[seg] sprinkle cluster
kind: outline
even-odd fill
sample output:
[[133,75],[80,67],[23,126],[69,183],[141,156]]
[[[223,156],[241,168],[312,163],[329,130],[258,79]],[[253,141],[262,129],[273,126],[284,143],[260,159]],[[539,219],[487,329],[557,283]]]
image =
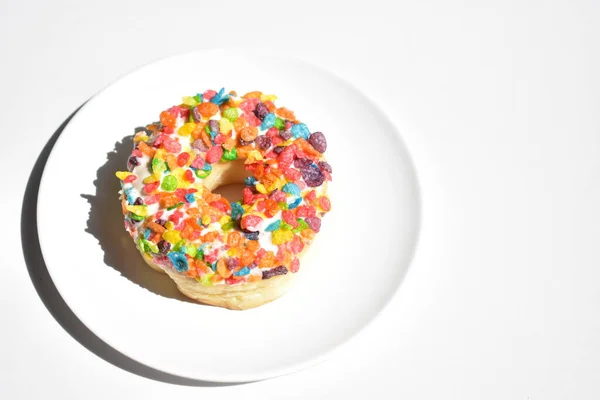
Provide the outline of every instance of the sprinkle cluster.
[[[192,97],[183,97],[182,103],[161,112],[159,121],[137,129],[134,138],[134,148],[127,162],[128,170],[115,173],[122,183],[121,197],[126,229],[134,239],[139,250],[163,268],[171,268],[208,286],[218,284],[240,284],[297,272],[300,266],[298,255],[321,228],[321,219],[332,207],[325,191],[326,182],[331,181],[332,168],[323,157],[328,144],[323,133],[310,131],[289,109],[275,106],[276,96],[254,91],[239,97],[232,91],[227,93],[222,89],[217,92],[211,89]],[[214,164],[242,160],[250,176],[246,178],[241,200],[231,203],[219,194],[211,193],[202,183],[210,176]]]

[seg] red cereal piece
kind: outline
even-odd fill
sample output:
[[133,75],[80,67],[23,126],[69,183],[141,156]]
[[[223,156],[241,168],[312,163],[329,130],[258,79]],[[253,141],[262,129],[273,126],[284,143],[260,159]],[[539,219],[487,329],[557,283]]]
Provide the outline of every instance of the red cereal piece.
[[256,256],[258,258],[262,258],[266,254],[266,250],[263,248],[261,248],[257,251]]
[[193,168],[200,169],[204,166],[204,161],[202,157],[198,156],[193,160],[193,161],[190,166]]
[[164,133],[169,134],[173,134],[174,132],[174,127],[164,127],[163,130]]
[[284,140],[279,136],[277,136],[271,139],[272,143],[272,145],[276,146],[284,142]]
[[193,172],[192,174],[192,170],[189,169],[185,171],[184,176],[185,180],[191,183],[193,183],[195,182],[195,178]]
[[292,168],[290,168],[284,171],[284,175],[286,178],[287,179],[294,182],[300,180],[301,176],[301,174],[299,170]]
[[157,212],[154,217],[157,219],[160,219],[164,213],[164,212],[165,211],[161,210]]
[[315,200],[316,198],[316,192],[315,190],[311,190],[305,197],[306,200],[311,201]]
[[243,203],[246,204],[251,204],[252,202],[253,195],[251,190],[247,187],[243,189]]
[[214,201],[209,203],[210,206],[215,208],[225,213],[226,211],[227,213],[227,208],[225,204],[223,202],[219,201]]
[[302,205],[298,207],[297,208],[296,215],[301,218],[312,217],[316,216],[316,210],[314,207],[307,205]]
[[295,146],[291,145],[287,147],[286,147],[280,154],[277,159],[279,166],[280,169],[285,170],[289,168],[292,164],[294,159],[294,150]]
[[179,154],[177,158],[177,162],[178,166],[182,167],[186,165],[190,158],[190,154],[187,152],[183,152]]
[[272,139],[277,136],[279,136],[279,131],[276,127],[272,127],[267,130],[266,135],[267,136]]
[[134,149],[132,152],[132,156],[138,157],[142,157],[143,155],[143,153],[138,149]]
[[256,117],[253,113],[251,113],[245,115],[245,118],[250,126],[252,126],[257,127],[261,125],[261,120]]
[[242,218],[240,224],[243,229],[256,228],[257,225],[263,220],[260,216],[252,214],[245,214]]
[[206,160],[209,164],[213,164],[219,161],[221,158],[223,154],[223,150],[221,146],[217,145],[218,146],[214,146],[209,149],[206,155]]
[[300,239],[299,236],[295,235],[294,236],[291,242],[290,243],[290,248],[293,253],[299,253],[303,250],[304,246],[304,245]]
[[253,111],[256,107],[256,105],[261,101],[257,98],[249,98],[242,102],[239,107],[243,110],[245,114],[249,115],[253,115]]
[[148,196],[145,200],[145,204],[149,205],[157,203],[159,200],[159,196],[157,195],[151,195],[153,196]]
[[215,144],[220,145],[225,143],[228,138],[224,135],[222,134],[218,134],[214,139]]
[[175,190],[174,195],[177,196],[180,200],[184,201],[185,200],[185,196],[187,193],[187,191],[185,189],[179,188]]
[[278,202],[285,201],[287,196],[285,192],[278,190],[279,191],[275,191],[271,194],[270,199],[276,202]]
[[162,142],[162,147],[169,152],[172,153],[176,154],[180,152],[182,148],[181,144],[176,140],[171,138],[167,138]]
[[131,175],[127,176],[124,180],[124,183],[130,183],[136,180],[137,178],[137,176],[135,175]]
[[298,223],[295,216],[293,211],[289,210],[283,210],[282,213],[282,217],[283,221],[295,228],[298,226]]
[[150,183],[144,186],[144,192],[147,194],[151,194],[155,192],[160,184],[160,181],[156,181],[158,182]]
[[291,264],[291,272],[294,273],[298,272],[300,265],[299,260],[298,258],[294,258]]
[[331,204],[329,198],[328,198],[325,196],[321,196],[319,199],[319,204],[321,208],[325,211],[329,211],[331,208]]
[[256,206],[258,211],[261,212],[263,212],[264,211],[266,207],[265,200],[260,200],[262,201],[257,202]]
[[203,94],[202,98],[203,98],[204,101],[210,101],[217,93],[216,91],[212,90],[206,90]]

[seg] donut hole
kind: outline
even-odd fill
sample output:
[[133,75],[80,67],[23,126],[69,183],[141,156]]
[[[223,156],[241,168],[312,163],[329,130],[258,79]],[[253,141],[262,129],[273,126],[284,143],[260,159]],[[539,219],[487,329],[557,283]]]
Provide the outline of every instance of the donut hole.
[[244,160],[233,160],[235,161],[216,163],[213,167],[212,173],[204,180],[204,186],[212,192],[212,193],[219,194],[224,197],[230,202],[234,202],[240,200],[242,197],[242,192],[245,186],[244,181],[246,177],[252,176],[251,172],[244,170]]

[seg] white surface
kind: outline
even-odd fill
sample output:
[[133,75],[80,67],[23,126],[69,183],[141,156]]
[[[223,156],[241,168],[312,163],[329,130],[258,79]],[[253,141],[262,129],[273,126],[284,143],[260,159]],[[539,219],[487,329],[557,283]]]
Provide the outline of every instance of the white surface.
[[[3,203],[12,208],[3,217],[0,303],[3,322],[0,332],[0,398],[134,398],[289,399],[363,398],[458,399],[597,399],[600,395],[597,373],[600,356],[600,255],[598,241],[600,234],[600,116],[599,2],[595,1],[427,1],[402,3],[393,8],[389,2],[375,1],[337,4],[305,1],[286,10],[278,3],[234,2],[179,1],[177,10],[157,1],[135,2],[4,2],[0,14],[0,107],[3,117]],[[379,101],[386,113],[395,116],[417,169],[423,196],[423,224],[417,255],[397,296],[379,318],[331,360],[290,376],[240,386],[218,387],[175,386],[126,372],[92,354],[65,332],[40,301],[25,268],[19,239],[20,207],[28,175],[45,142],[66,117],[87,98],[120,75],[156,57],[204,45],[210,47],[244,44],[264,47],[270,53],[285,45],[333,70]],[[193,35],[218,31],[220,36],[202,42]],[[239,27],[247,20],[253,21],[250,31]]]
[[[116,82],[89,101],[73,118],[56,143],[46,165],[40,188],[38,214],[40,244],[49,273],[64,300],[84,324],[108,344],[136,360],[160,370],[185,377],[222,382],[248,382],[292,372],[321,360],[329,352],[352,337],[372,320],[391,299],[405,274],[413,254],[418,232],[419,202],[414,170],[392,124],[365,96],[331,74],[296,59],[260,57],[225,51],[198,51],[162,60],[146,66]],[[335,170],[329,192],[333,205],[301,266],[295,284],[285,296],[269,304],[242,312],[184,302],[158,295],[124,278],[119,263],[104,262],[116,257],[115,253],[133,252],[134,245],[124,230],[117,192],[119,188],[114,169],[123,170],[132,147],[132,128],[156,121],[161,111],[181,102],[181,97],[221,86],[219,81],[242,94],[258,88],[278,96],[277,105],[290,108],[313,131],[324,131],[328,138],[327,160]],[[83,133],[96,139],[94,146],[85,151],[86,161],[70,174],[73,183],[61,190],[61,198],[56,197],[56,189],[64,185],[65,173],[73,164],[72,156],[80,151]],[[378,157],[396,160],[383,174],[371,174],[369,167]],[[107,153],[114,153],[115,143],[122,143],[121,165],[107,164]],[[206,63],[213,59],[229,59],[235,56],[244,66],[243,72],[233,64],[221,65]],[[115,237],[124,238],[115,246],[108,246],[100,231],[108,231]],[[377,187],[377,191],[356,191],[359,181]],[[106,224],[116,222],[114,227],[101,229],[89,221],[100,219]],[[65,203],[70,204],[69,219],[57,212]],[[62,232],[75,232],[66,244],[63,235],[56,235],[58,225]],[[136,265],[146,273],[148,267],[138,254]],[[109,126],[97,123],[104,120],[111,115]],[[92,194],[92,201],[83,198],[81,194]],[[155,280],[166,278],[154,273]]]

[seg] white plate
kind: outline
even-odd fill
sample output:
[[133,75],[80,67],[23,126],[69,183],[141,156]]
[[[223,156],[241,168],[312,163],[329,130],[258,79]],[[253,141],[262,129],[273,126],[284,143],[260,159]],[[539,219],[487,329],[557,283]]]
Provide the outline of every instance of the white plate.
[[[40,242],[50,275],[67,304],[88,328],[117,350],[153,368],[184,377],[223,382],[251,381],[288,373],[314,364],[366,326],[392,297],[405,275],[415,246],[419,222],[419,199],[414,170],[395,126],[376,106],[377,99],[370,99],[333,74],[296,59],[265,56],[255,57],[241,52],[211,51],[180,55],[149,64],[117,81],[92,98],[73,118],[57,141],[45,168],[39,194],[38,218]],[[168,279],[146,267],[123,228],[114,169],[123,169],[132,144],[129,140],[118,145],[118,154],[110,152],[137,126],[157,120],[160,111],[180,102],[182,96],[221,86],[241,92],[259,90],[278,95],[277,104],[288,107],[313,130],[323,131],[329,140],[326,155],[333,168],[332,211],[325,217],[320,235],[303,261],[297,284],[284,297],[259,308],[241,312],[184,302]],[[87,232],[91,204],[91,233]]]

